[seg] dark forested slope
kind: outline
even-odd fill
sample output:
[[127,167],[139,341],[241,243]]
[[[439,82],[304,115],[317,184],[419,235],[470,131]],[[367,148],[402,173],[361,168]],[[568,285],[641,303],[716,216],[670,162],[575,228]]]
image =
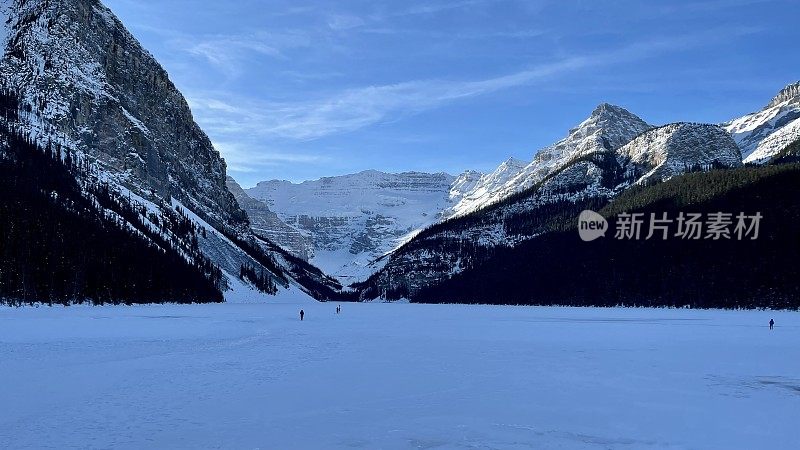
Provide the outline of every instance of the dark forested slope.
[[[674,227],[669,239],[645,239],[647,229],[640,240],[616,240],[613,232],[595,242],[582,242],[577,231],[577,215],[572,229],[548,233],[513,247],[498,247],[484,262],[443,282],[427,286],[411,298],[415,302],[431,302],[592,305],[673,306],[744,308],[767,307],[800,308],[800,272],[797,265],[800,258],[800,164],[786,164],[686,174],[656,185],[635,187],[616,198],[601,211],[609,219],[611,231],[618,227],[618,212],[667,214],[674,220],[680,212],[748,214],[762,213],[758,239],[685,240],[674,236]],[[405,292],[384,292],[388,297],[401,296]]]
[[[68,303],[89,301],[95,303],[202,302],[222,302],[221,272],[197,250],[197,230],[189,220],[177,212],[161,219],[171,221],[169,228],[179,231],[183,249],[174,248],[156,232],[144,227],[133,229],[121,218],[139,216],[123,198],[118,198],[102,185],[90,186],[91,196],[83,193],[72,172],[81,170],[69,153],[56,146],[41,148],[3,126],[0,130],[0,302],[11,304],[31,302]],[[2,108],[5,115],[14,109]]]

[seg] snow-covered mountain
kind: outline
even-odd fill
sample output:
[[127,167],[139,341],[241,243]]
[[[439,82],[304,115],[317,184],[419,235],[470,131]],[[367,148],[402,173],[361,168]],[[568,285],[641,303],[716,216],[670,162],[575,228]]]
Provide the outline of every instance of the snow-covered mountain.
[[360,173],[297,183],[276,180],[262,182],[246,191],[249,196],[262,202],[269,210],[274,211],[283,222],[301,233],[313,243],[313,255],[309,260],[330,274],[343,280],[354,281],[366,278],[379,267],[369,266],[372,262],[412,237],[415,232],[440,220],[442,212],[460,200],[461,189],[469,186],[476,173],[469,172],[458,178],[444,173],[431,174],[415,172],[392,174],[375,171],[366,171]]
[[[541,166],[529,169],[527,177],[533,184],[516,195],[508,195],[499,201],[470,213],[459,216],[426,230],[382,260],[384,267],[366,283],[359,286],[369,299],[391,292],[396,296],[413,296],[421,288],[434,285],[475,266],[496,252],[496,248],[513,248],[525,242],[573,223],[582,209],[598,209],[633,185],[653,181],[661,181],[686,172],[719,167],[737,167],[742,165],[740,150],[731,136],[718,125],[679,123],[655,128],[649,128],[624,145],[613,148],[625,139],[619,133],[613,144],[602,137],[602,130],[595,129],[579,146],[566,146],[564,141],[544,150],[545,154],[535,160]],[[571,132],[571,137],[579,133],[579,128]],[[602,104],[599,110],[609,108]]]
[[500,165],[497,169],[490,173],[481,175],[472,173],[464,175],[473,175],[457,181],[458,187],[454,185],[454,189],[460,193],[462,199],[444,213],[447,218],[468,213],[494,202],[506,195],[515,191],[513,181],[521,174],[528,164],[527,162],[513,158],[509,158]]
[[43,145],[54,143],[69,151],[85,171],[81,183],[101,183],[134,203],[141,212],[142,220],[157,229],[164,222],[159,217],[179,210],[205,231],[199,243],[201,251],[226,273],[230,287],[243,284],[237,278],[243,266],[262,269],[270,284],[287,287],[292,281],[289,267],[278,267],[250,230],[247,216],[226,186],[226,164],[206,135],[195,122],[187,103],[165,71],[99,0],[0,0],[0,31],[4,52],[0,64],[0,87],[14,92],[21,102],[19,119],[12,127]]
[[765,163],[800,137],[800,81],[785,87],[761,110],[733,120],[722,125],[733,136],[740,148],[745,162],[750,163]]
[[[738,149],[726,131],[714,125],[677,124],[655,128],[623,108],[604,103],[598,106],[587,119],[571,130],[566,138],[538,152],[530,163],[514,159],[507,160],[490,174],[467,172],[455,178],[449,175],[412,173],[393,175],[374,171],[295,184],[285,181],[268,181],[246,191],[249,196],[264,202],[264,210],[276,213],[282,222],[300,232],[313,243],[312,262],[342,280],[359,281],[381,269],[387,258],[382,257],[415,236],[421,230],[444,220],[463,217],[536,186],[535,194],[500,211],[494,220],[484,221],[464,232],[463,238],[488,246],[512,245],[535,234],[508,232],[502,225],[509,217],[527,209],[564,201],[577,201],[587,198],[611,198],[631,184],[657,177],[661,179],[704,165],[736,166],[742,162]],[[275,235],[274,240],[289,248],[294,244]],[[452,260],[447,263],[459,267],[463,261]],[[414,255],[422,259],[436,255]]]
[[537,152],[532,162],[528,163],[513,159],[506,161],[492,173],[481,177],[472,190],[463,194],[463,199],[444,214],[449,217],[463,215],[477,210],[530,187],[540,182],[552,173],[579,156],[603,150],[614,150],[629,142],[635,137],[651,128],[646,122],[621,107],[603,103],[592,112],[591,116],[570,131],[566,138]]

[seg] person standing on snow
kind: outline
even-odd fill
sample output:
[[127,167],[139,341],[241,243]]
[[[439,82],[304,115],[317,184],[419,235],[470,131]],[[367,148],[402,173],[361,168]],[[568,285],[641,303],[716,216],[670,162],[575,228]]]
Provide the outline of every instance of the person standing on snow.
[[772,330],[773,330],[774,324],[774,319],[771,319],[769,322],[769,329]]
[[300,312],[300,320],[303,321],[304,319],[304,310],[301,309]]

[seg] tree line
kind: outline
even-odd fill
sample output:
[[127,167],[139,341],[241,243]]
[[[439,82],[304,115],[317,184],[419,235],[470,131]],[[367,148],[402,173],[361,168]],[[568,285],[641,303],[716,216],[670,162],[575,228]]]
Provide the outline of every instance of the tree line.
[[89,303],[100,304],[176,302],[219,302],[223,300],[222,291],[224,281],[221,270],[199,251],[196,226],[178,211],[169,211],[147,219],[147,212],[104,183],[87,176],[88,162],[75,156],[71,151],[57,144],[35,142],[10,125],[17,117],[18,103],[13,93],[4,90],[0,95],[0,202],[0,301],[14,305],[38,302],[53,304]]

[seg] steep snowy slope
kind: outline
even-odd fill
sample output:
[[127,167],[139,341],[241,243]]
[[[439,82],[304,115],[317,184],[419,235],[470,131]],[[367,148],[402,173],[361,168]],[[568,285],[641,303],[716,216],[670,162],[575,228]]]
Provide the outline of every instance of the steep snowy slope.
[[263,270],[269,285],[289,286],[290,278],[258,244],[250,229],[246,215],[226,186],[226,165],[205,134],[194,121],[189,107],[164,70],[99,0],[0,0],[0,7],[7,19],[0,24],[7,39],[0,65],[0,88],[9,89],[21,99],[22,110],[15,128],[33,138],[40,144],[55,143],[70,151],[79,165],[86,168],[83,183],[103,183],[110,189],[133,200],[155,227],[162,222],[159,217],[178,209],[205,231],[199,243],[201,250],[230,277],[235,277],[244,266]]
[[474,211],[533,186],[577,157],[605,150],[614,150],[627,143],[638,135],[652,127],[635,115],[620,107],[604,103],[594,110],[589,118],[570,131],[568,137],[551,146],[538,151],[532,162],[526,165],[516,160],[505,161],[494,173],[482,177],[473,190],[464,194],[464,198],[444,214],[448,217],[460,216]]
[[510,158],[504,162],[494,172],[476,177],[471,177],[467,180],[459,180],[457,189],[463,198],[451,208],[444,213],[445,217],[450,217],[467,213],[496,201],[504,195],[514,191],[511,182],[524,171],[528,163],[514,158]]
[[762,110],[731,121],[721,125],[733,136],[740,148],[745,162],[760,163],[765,163],[791,143],[800,138],[800,81],[784,87]]
[[[437,174],[415,173],[389,174],[376,171],[365,171],[357,174],[328,178],[296,184],[286,181],[265,181],[246,191],[251,197],[264,202],[270,210],[276,212],[283,222],[300,231],[313,242],[313,263],[332,275],[347,281],[363,279],[376,269],[368,267],[372,261],[395,248],[418,230],[438,221],[443,210],[459,199],[460,192],[454,186],[455,177],[441,173]],[[469,184],[466,175],[460,178],[462,184]]]

